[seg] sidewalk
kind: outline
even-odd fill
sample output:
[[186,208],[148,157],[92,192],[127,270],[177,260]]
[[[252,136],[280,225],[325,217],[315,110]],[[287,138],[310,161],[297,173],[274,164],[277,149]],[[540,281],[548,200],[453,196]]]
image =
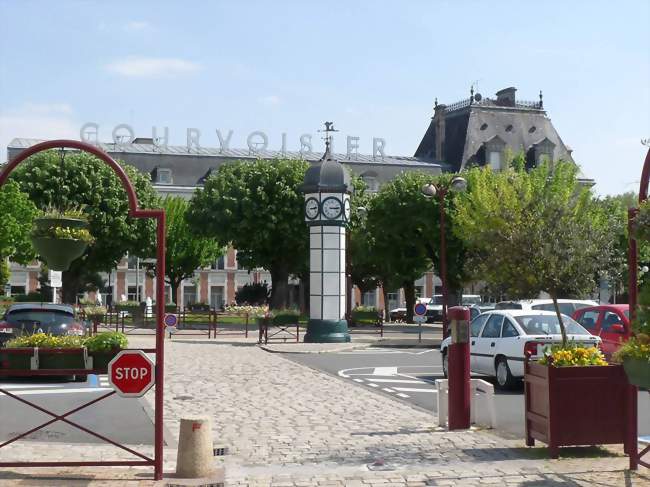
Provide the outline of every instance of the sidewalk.
[[[166,341],[165,424],[172,435],[177,436],[181,416],[208,415],[212,418],[215,447],[226,447],[226,456],[215,458],[215,464],[226,467],[226,486],[274,486],[281,487],[336,486],[514,485],[530,487],[567,485],[632,486],[650,485],[650,471],[626,472],[627,461],[619,447],[569,449],[560,460],[548,460],[544,447],[526,448],[522,440],[507,440],[490,431],[449,432],[436,428],[434,416],[400,402],[292,362],[275,353],[269,353],[252,344],[237,346],[198,340]],[[83,471],[87,477],[77,483],[71,480],[80,471],[69,469],[39,469],[11,473],[9,469],[0,470],[0,485],[151,485],[151,469],[95,469]],[[100,452],[108,459],[111,446],[90,451],[84,446],[22,442],[19,446],[10,445],[8,454],[41,459],[47,451],[60,459],[80,452],[86,456]],[[170,438],[165,453],[165,471],[175,470],[175,438]],[[132,346],[151,345],[151,337],[132,337]],[[46,470],[48,479],[34,477]],[[60,477],[62,470],[68,472],[66,480]],[[154,402],[151,391],[145,399]]]

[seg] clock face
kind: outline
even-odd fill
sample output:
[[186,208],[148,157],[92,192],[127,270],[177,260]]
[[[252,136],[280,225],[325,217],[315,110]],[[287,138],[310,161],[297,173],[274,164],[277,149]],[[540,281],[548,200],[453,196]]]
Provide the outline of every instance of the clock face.
[[320,207],[318,200],[312,197],[305,200],[305,216],[309,219],[313,220],[318,216]]
[[336,218],[340,216],[343,210],[343,206],[341,202],[338,198],[333,197],[329,197],[322,201],[322,208],[323,214],[326,218],[331,219]]
[[344,202],[344,216],[346,221],[349,221],[350,219],[351,212],[350,201],[349,199],[345,199]]

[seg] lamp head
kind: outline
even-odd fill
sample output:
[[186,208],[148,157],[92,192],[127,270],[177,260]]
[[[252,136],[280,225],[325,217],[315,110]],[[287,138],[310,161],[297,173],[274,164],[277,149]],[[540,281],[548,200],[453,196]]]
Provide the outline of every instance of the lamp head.
[[467,186],[467,182],[463,177],[457,176],[451,180],[450,187],[450,189],[455,192],[463,192],[466,190]]
[[432,198],[436,196],[437,192],[437,189],[435,185],[431,183],[429,183],[422,186],[421,191],[424,196],[428,198]]

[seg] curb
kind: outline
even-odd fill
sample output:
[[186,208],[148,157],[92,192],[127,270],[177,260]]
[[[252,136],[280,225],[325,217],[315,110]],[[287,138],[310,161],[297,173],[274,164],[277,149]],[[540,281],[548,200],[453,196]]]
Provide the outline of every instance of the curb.
[[353,350],[367,348],[373,345],[369,343],[365,343],[343,348],[336,348],[317,350],[294,350],[290,349],[284,350],[280,350],[276,349],[272,346],[264,344],[260,344],[259,348],[267,352],[272,353],[300,354],[312,354],[329,353],[333,353]]

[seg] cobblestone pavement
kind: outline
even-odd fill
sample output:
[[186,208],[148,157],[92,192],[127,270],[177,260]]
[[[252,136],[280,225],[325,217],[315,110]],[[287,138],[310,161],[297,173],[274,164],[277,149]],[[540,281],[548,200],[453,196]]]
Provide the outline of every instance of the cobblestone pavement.
[[[176,436],[181,416],[211,415],[215,446],[226,446],[227,454],[214,462],[226,467],[226,486],[274,486],[279,487],[397,485],[403,486],[444,485],[466,486],[487,484],[535,487],[547,485],[650,486],[650,473],[641,469],[639,474],[626,472],[627,459],[619,448],[588,448],[568,450],[560,460],[548,460],[544,448],[527,448],[521,440],[503,439],[493,432],[477,430],[449,432],[436,428],[434,416],[403,403],[305,367],[249,344],[233,345],[181,341],[169,343],[166,349],[165,422],[169,431]],[[91,473],[84,479],[58,484],[52,481],[60,476],[49,469],[50,483],[15,470],[0,470],[0,485],[152,485],[146,479],[152,470],[114,469],[91,482]],[[166,451],[165,471],[174,471],[176,454],[172,440]],[[83,455],[91,455],[80,446],[49,445],[64,456],[80,450]],[[22,442],[21,456],[31,451],[40,458],[44,445]],[[153,403],[151,391],[145,398]],[[13,445],[9,452],[20,451]]]

